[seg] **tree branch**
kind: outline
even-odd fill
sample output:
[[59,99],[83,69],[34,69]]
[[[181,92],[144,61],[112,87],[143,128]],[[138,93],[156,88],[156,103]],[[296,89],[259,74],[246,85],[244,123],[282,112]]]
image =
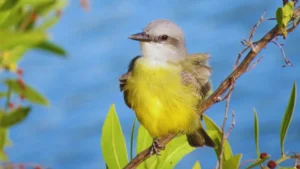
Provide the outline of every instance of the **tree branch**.
[[[243,60],[236,68],[219,86],[210,97],[203,102],[200,106],[198,114],[201,115],[214,104],[220,101],[220,97],[227,92],[232,84],[232,79],[236,80],[243,74],[247,71],[249,67],[252,62],[256,57],[260,51],[266,47],[268,43],[272,41],[275,37],[279,36],[283,36],[282,35],[276,24],[276,26],[274,27],[258,41],[254,43],[255,47],[254,49],[252,48],[251,47],[249,52]],[[124,169],[133,169],[135,168],[144,161],[151,156],[150,152],[151,148],[150,146],[149,148],[141,152],[132,160],[126,165]],[[170,134],[167,136],[163,137],[159,140],[159,144],[163,146],[170,142],[176,135],[174,134]],[[290,28],[286,31],[289,33],[295,30],[295,29],[298,25],[299,27],[300,21],[298,21],[292,25],[294,26]],[[299,17],[300,15],[300,7],[298,7],[297,9],[296,7],[294,14],[294,18]]]

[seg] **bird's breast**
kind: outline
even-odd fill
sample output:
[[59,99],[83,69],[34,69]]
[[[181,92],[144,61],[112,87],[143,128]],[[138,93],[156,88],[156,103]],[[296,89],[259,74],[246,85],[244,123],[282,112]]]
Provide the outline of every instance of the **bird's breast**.
[[153,137],[158,137],[170,133],[176,133],[181,130],[187,132],[191,129],[191,125],[198,117],[195,112],[195,109],[199,99],[193,94],[194,90],[192,86],[187,86],[182,83],[181,76],[181,65],[166,64],[162,66],[149,66],[148,61],[143,58],[136,61],[135,65],[130,78],[127,81],[124,89],[127,94],[127,100],[136,114],[139,121],[140,121]]

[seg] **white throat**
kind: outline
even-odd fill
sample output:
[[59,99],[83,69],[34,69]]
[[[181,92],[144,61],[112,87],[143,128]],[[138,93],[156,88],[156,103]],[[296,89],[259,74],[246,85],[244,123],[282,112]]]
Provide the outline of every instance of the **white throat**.
[[152,66],[165,66],[169,63],[171,62],[175,62],[183,58],[184,56],[184,52],[180,51],[180,49],[176,48],[175,47],[168,44],[159,43],[151,42],[141,42],[140,44],[141,48],[142,56],[143,57],[148,60],[149,65]]

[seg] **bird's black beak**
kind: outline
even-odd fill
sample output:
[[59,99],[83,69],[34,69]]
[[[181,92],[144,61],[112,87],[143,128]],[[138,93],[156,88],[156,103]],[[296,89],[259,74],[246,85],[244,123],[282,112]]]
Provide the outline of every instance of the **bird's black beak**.
[[144,32],[142,32],[140,33],[134,34],[128,37],[130,39],[140,41],[147,42],[151,41],[150,36]]

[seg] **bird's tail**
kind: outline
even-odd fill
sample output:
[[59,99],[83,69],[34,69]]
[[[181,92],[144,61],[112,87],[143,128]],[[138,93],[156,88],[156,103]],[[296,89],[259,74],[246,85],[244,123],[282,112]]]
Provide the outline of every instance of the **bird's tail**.
[[202,126],[200,126],[196,131],[190,134],[187,134],[187,138],[188,142],[190,145],[190,146],[195,147],[201,147],[205,145],[209,147],[211,147],[216,148],[217,146],[215,142],[211,139]]

